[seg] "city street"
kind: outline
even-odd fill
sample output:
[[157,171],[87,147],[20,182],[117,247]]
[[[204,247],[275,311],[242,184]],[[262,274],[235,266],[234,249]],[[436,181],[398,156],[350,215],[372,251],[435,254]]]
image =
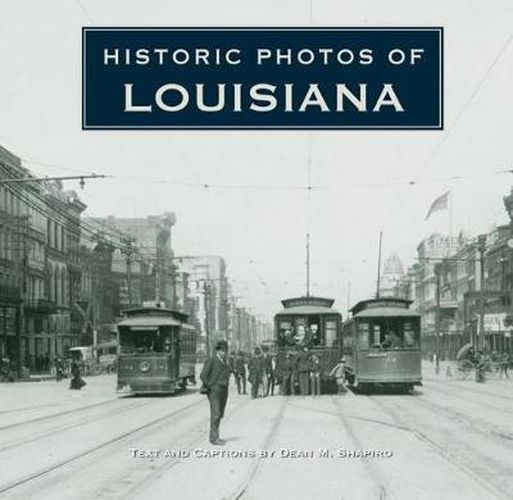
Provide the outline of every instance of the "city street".
[[114,392],[115,376],[89,377],[83,391],[69,391],[67,382],[46,381],[35,383],[0,384],[0,484],[0,497],[12,499],[113,499],[132,498],[259,499],[288,498],[367,499],[376,498],[411,499],[477,499],[510,498],[513,490],[513,422],[513,380],[495,379],[478,385],[471,379],[461,380],[434,375],[432,365],[424,366],[425,383],[411,395],[385,394],[307,397],[274,397],[252,400],[247,396],[238,396],[232,385],[221,433],[227,445],[214,447],[207,442],[208,405],[205,397],[193,389],[173,397],[119,397]]

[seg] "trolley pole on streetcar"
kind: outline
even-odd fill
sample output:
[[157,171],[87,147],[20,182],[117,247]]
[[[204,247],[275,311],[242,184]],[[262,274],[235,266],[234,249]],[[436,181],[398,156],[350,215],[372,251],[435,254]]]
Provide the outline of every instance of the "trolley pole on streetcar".
[[480,268],[480,300],[479,323],[479,327],[477,343],[477,348],[481,349],[485,347],[485,340],[484,336],[485,332],[484,327],[484,320],[485,298],[485,256],[486,236],[487,235],[483,234],[478,236],[478,245]]
[[306,296],[309,297],[310,295],[310,235],[311,234],[307,233],[306,238],[306,277],[307,281],[306,286]]
[[384,232],[380,231],[379,242],[378,263],[377,275],[376,298],[377,299],[381,298],[380,297],[380,284],[381,264],[382,243],[382,239],[383,233]]
[[434,266],[434,270],[436,282],[436,300],[435,323],[435,372],[438,376],[440,369],[440,363],[439,365],[440,357],[440,295],[441,273],[441,263],[436,263]]

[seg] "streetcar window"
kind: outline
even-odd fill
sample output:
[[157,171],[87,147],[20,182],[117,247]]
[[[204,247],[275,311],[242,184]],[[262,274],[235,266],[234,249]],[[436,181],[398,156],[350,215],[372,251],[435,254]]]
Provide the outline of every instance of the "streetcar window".
[[358,348],[364,349],[368,348],[371,341],[369,337],[370,327],[369,323],[365,322],[358,322],[357,339],[357,344]]
[[293,328],[292,322],[287,320],[288,321],[281,320],[279,323],[279,345],[281,346],[294,345],[295,343]]
[[123,328],[120,333],[121,353],[134,353],[155,352],[155,342],[156,336],[154,331],[131,331]]
[[419,348],[419,334],[418,322],[410,319],[406,320],[402,318],[387,317],[372,320],[372,330],[373,334],[370,340],[370,347],[378,347],[386,349],[398,349]]
[[328,346],[335,346],[337,342],[337,325],[336,321],[331,320],[327,320],[325,323],[325,345]]

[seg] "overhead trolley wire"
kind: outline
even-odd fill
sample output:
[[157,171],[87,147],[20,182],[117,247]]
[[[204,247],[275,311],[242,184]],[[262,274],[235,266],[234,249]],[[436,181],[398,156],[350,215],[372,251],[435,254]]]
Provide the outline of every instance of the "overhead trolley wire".
[[513,34],[510,34],[505,41],[497,54],[481,78],[463,106],[460,110],[449,128],[448,128],[427,159],[420,168],[415,177],[415,182],[417,183],[422,175],[431,164],[431,163],[443,146],[447,141],[462,117],[479,92],[490,75],[507,49],[513,38]]
[[[311,165],[308,165],[308,174],[309,178],[306,185],[262,184],[231,184],[192,182],[177,181],[172,179],[114,175],[106,174],[108,179],[126,181],[142,182],[177,186],[198,189],[242,190],[297,191],[335,191],[353,189],[380,188],[407,186],[412,186],[420,184],[437,183],[442,183],[450,181],[463,181],[496,175],[513,174],[513,168],[504,168],[491,171],[468,174],[445,176],[433,178],[421,179],[410,179],[380,182],[358,183],[339,183],[327,185],[312,185],[310,181],[310,171]],[[86,172],[86,169],[80,169],[64,167],[54,164],[48,164],[30,160],[29,163],[56,168],[61,168],[76,172]]]

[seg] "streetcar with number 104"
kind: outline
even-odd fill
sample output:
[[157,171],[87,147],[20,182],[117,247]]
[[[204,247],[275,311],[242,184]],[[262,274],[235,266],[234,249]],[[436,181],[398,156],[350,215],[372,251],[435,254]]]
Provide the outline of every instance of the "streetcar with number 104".
[[177,311],[158,307],[144,307],[124,311],[126,318],[119,322],[117,326],[119,347],[117,391],[121,393],[137,394],[148,393],[158,393],[171,394],[185,388],[188,381],[195,383],[196,341],[196,333],[194,328],[187,323],[187,315]]
[[360,301],[351,310],[353,317],[344,323],[342,336],[343,350],[346,360],[346,373],[349,383],[360,391],[378,386],[384,386],[409,391],[422,383],[420,333],[420,315],[408,309],[412,301],[387,297]]

